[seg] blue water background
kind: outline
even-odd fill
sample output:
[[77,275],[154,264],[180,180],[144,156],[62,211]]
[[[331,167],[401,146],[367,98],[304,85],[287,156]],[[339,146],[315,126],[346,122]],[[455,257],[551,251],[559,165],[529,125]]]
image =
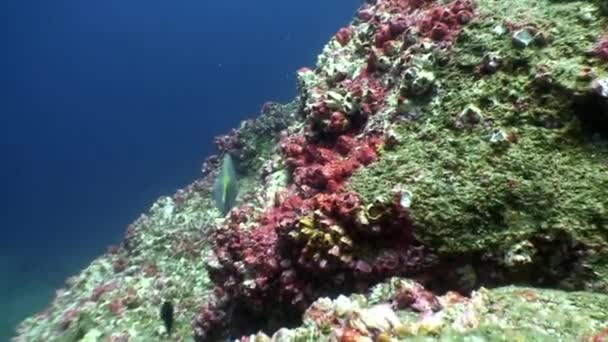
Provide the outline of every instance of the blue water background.
[[0,240],[0,341],[7,340],[14,325],[26,316],[45,307],[56,288],[61,287],[66,277],[76,273],[110,244],[119,242],[126,226],[149,207],[158,196],[171,193],[198,177],[201,161],[214,151],[211,138],[258,114],[264,100],[288,101],[295,95],[295,70],[302,66],[312,66],[323,46],[336,31],[350,20],[361,0],[256,1],[246,0],[221,1],[199,0],[166,1],[156,0],[57,0],[51,1],[7,0],[0,3],[0,157],[0,225],[2,236]]

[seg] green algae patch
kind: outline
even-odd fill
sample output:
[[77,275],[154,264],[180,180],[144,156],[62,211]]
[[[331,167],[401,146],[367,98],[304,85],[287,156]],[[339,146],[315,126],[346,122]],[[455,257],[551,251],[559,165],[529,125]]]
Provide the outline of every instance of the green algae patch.
[[[549,229],[567,230],[577,237],[600,244],[604,239],[608,203],[604,192],[608,184],[608,157],[584,146],[567,142],[560,142],[561,138],[543,134],[542,129],[532,127],[520,130],[519,142],[505,148],[493,146],[488,132],[468,133],[459,136],[451,132],[403,131],[402,149],[392,152],[387,152],[376,165],[359,173],[352,182],[353,188],[371,198],[381,194],[386,189],[402,185],[412,193],[411,215],[420,228],[416,233],[422,242],[445,252],[469,252],[507,245],[530,236],[534,232]],[[562,148],[555,148],[559,142]]]
[[555,67],[555,75],[566,81],[565,84],[574,85],[574,81],[585,81],[577,78],[578,67],[590,64],[598,64],[590,54],[602,33],[605,21],[597,7],[589,1],[561,1],[539,0],[532,1],[522,0],[509,1],[489,0],[478,0],[479,18],[466,27],[460,35],[454,50],[457,62],[463,66],[473,67],[489,55],[495,56],[514,69],[521,66],[544,64],[549,67]]
[[[459,304],[446,310],[446,316],[450,317],[444,324],[445,328],[435,337],[442,341],[577,341],[592,336],[606,328],[608,320],[608,313],[605,309],[608,304],[608,296],[604,295],[585,292],[569,292],[554,290],[510,286],[494,289],[480,289],[472,298],[470,303]],[[475,318],[468,322],[474,321],[474,327],[467,329],[460,325],[468,315]],[[411,341],[424,341],[426,338],[412,338]],[[471,304],[477,299],[477,303]]]
[[72,322],[66,331],[58,341],[59,342],[75,342],[80,341],[91,332],[94,331],[96,325],[91,317],[88,314],[84,313],[74,322]]
[[[368,204],[398,189],[414,223],[415,238],[439,257],[438,277],[449,267],[459,280],[451,287],[473,289],[482,284],[536,283],[566,289],[583,289],[608,292],[608,132],[588,131],[585,118],[600,113],[591,103],[592,81],[608,76],[606,64],[591,54],[607,23],[595,1],[478,0],[473,20],[465,25],[449,51],[443,44],[411,35],[420,46],[409,48],[407,59],[396,58],[397,39],[389,50],[377,60],[378,86],[387,91],[386,100],[370,118],[369,132],[384,131],[387,144],[378,161],[357,171],[347,185]],[[211,200],[207,176],[171,197],[162,197],[128,229],[122,245],[100,257],[78,275],[69,279],[46,311],[23,322],[18,330],[22,340],[83,341],[131,339],[135,341],[192,340],[192,319],[213,290],[208,270],[214,268],[209,237],[212,230],[223,223]],[[568,292],[519,287],[481,288],[467,297],[452,293],[426,296],[440,301],[429,310],[395,309],[395,288],[381,283],[369,294],[318,300],[300,328],[278,330],[275,341],[323,341],[345,333],[344,327],[363,327],[374,340],[423,341],[574,341],[608,328],[608,297],[596,293]],[[305,109],[299,100],[286,105],[267,104],[260,119],[247,121],[219,142],[221,152],[234,153],[240,175],[238,203],[257,212],[274,205],[291,180],[279,153],[280,131],[302,132]],[[367,72],[370,43],[378,34],[371,24],[356,21],[349,28],[352,42],[343,46],[334,40],[325,48],[316,71],[301,71],[302,99],[315,96],[318,89],[332,88],[343,78]],[[167,299],[174,303],[176,323],[171,338],[166,334],[159,316],[160,305]],[[328,90],[328,103],[340,110],[356,112],[358,98]],[[500,281],[483,283],[487,273],[499,274]],[[321,312],[341,318],[317,321]],[[451,265],[451,258],[467,262]],[[205,169],[214,173],[212,161]],[[351,322],[341,328],[330,325]],[[255,341],[267,341],[262,333]]]
[[491,341],[571,341],[590,336],[604,329],[608,321],[608,313],[605,309],[608,304],[608,296],[584,292],[567,292],[554,290],[527,288],[510,286],[491,290],[485,290],[487,304],[480,313],[480,325],[462,336],[479,336]]
[[[312,338],[316,341],[334,341],[347,334],[365,342],[374,335],[377,341],[381,335],[385,340],[410,342],[423,341],[577,341],[587,339],[603,331],[608,323],[608,295],[584,292],[572,292],[526,287],[510,286],[491,289],[482,288],[472,293],[470,297],[462,297],[451,292],[431,300],[441,306],[438,310],[421,314],[418,309],[399,307],[395,302],[403,291],[424,291],[419,284],[407,279],[393,278],[387,282],[377,285],[366,295],[357,294],[347,297],[341,296],[335,299],[321,298],[305,312],[303,325],[294,329],[282,329],[273,335],[272,341],[308,341]],[[265,334],[257,334],[255,341],[271,341]],[[410,292],[410,298],[420,298]]]
[[[433,67],[437,85],[434,96],[420,103],[420,118],[392,125],[398,143],[382,152],[380,161],[354,174],[348,186],[369,202],[393,189],[405,189],[410,195],[410,213],[415,226],[415,235],[420,242],[445,256],[458,255],[478,256],[512,270],[527,268],[528,279],[546,277],[533,274],[535,268],[554,280],[547,283],[562,288],[608,291],[608,136],[585,130],[584,115],[597,115],[597,108],[580,106],[577,101],[591,92],[591,78],[606,74],[606,66],[589,54],[602,32],[603,20],[594,4],[581,1],[555,2],[538,0],[532,4],[520,1],[509,2],[484,0],[479,2],[479,17],[464,29],[454,47],[447,65]],[[521,30],[530,30],[527,34],[514,35]],[[532,40],[518,43],[515,39]]]
[[[608,236],[608,153],[605,144],[592,142],[583,132],[573,107],[572,96],[590,82],[579,82],[575,74],[548,72],[549,84],[539,83],[538,68],[542,65],[556,66],[572,56],[567,69],[582,69],[592,62],[584,55],[600,32],[599,24],[580,20],[576,11],[596,13],[587,2],[567,2],[549,5],[540,0],[536,6],[523,6],[517,2],[480,1],[480,19],[467,27],[455,47],[451,64],[436,69],[439,82],[437,94],[423,109],[420,120],[397,126],[395,130],[400,139],[398,146],[384,153],[376,164],[357,173],[349,185],[368,201],[399,185],[412,193],[411,215],[418,228],[415,235],[425,244],[445,253],[466,253],[504,248],[537,235],[554,231],[565,232],[575,239],[596,246],[605,246]],[[515,47],[509,32],[496,29],[507,22],[531,23],[552,37],[544,40],[540,46]],[[490,74],[475,72],[489,51],[501,56],[502,69]],[[466,123],[466,116],[471,116],[470,108],[474,108],[475,118]]]

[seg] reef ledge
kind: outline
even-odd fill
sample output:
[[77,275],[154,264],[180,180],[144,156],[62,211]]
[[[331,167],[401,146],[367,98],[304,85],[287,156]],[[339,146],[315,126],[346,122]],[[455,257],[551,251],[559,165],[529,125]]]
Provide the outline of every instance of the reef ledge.
[[[69,279],[46,310],[20,323],[14,342],[47,341],[294,341],[608,341],[608,46],[606,1],[505,0],[367,0],[350,24],[338,30],[319,55],[316,67],[298,69],[298,96],[289,104],[265,103],[259,116],[215,140],[219,154],[204,161],[201,177],[172,196],[162,197],[127,229],[124,240]],[[239,191],[236,204],[225,217],[217,209],[211,192],[226,152],[235,160]],[[172,321],[170,335],[160,316],[161,307],[169,308]]]

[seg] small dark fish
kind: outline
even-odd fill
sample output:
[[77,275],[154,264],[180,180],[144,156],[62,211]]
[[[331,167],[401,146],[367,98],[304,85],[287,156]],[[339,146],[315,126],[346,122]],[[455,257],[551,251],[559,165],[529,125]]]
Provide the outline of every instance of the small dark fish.
[[171,334],[171,330],[174,322],[174,308],[173,304],[169,301],[165,301],[162,305],[160,311],[160,317],[164,324],[167,334],[169,335]]

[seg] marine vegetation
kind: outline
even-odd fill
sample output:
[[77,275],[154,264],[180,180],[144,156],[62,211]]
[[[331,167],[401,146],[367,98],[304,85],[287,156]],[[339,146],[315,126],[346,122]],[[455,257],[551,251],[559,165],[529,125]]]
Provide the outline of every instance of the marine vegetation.
[[[215,140],[220,153],[205,160],[202,177],[170,197],[158,198],[149,211],[128,227],[123,240],[66,283],[47,310],[22,322],[15,341],[283,341],[607,341],[608,337],[608,45],[606,36],[608,7],[605,1],[502,0],[376,0],[363,3],[352,22],[337,30],[319,56],[316,67],[298,69],[298,96],[290,104],[265,103],[259,117]],[[173,328],[165,328],[157,313],[165,300],[172,304]]]

